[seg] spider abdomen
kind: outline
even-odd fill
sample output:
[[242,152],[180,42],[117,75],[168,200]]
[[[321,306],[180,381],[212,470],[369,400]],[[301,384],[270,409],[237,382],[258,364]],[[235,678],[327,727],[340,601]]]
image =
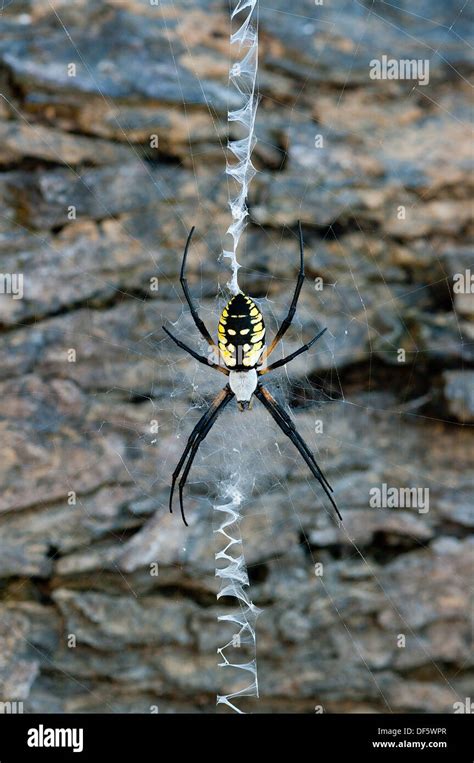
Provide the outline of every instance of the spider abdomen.
[[235,370],[249,370],[257,365],[265,345],[265,326],[261,312],[252,299],[242,293],[240,293],[231,298],[223,310],[219,321],[218,332],[218,345],[226,366]]

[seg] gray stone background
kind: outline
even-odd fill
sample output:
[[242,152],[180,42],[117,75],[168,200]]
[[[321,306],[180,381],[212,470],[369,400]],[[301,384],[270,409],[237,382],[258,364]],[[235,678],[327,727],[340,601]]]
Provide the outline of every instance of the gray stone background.
[[[308,712],[453,711],[453,703],[473,695],[469,589],[472,578],[471,426],[474,419],[472,294],[453,291],[453,276],[474,267],[469,252],[471,174],[469,133],[470,7],[460,0],[420,0],[415,4],[335,0],[318,7],[306,0],[262,2],[260,12],[260,104],[257,122],[256,175],[250,193],[251,221],[241,245],[241,285],[261,301],[271,331],[288,304],[297,265],[296,222],[303,220],[308,274],[297,317],[284,345],[287,352],[328,325],[324,341],[273,379],[272,388],[286,402],[333,484],[345,523],[340,530],[304,465],[259,407],[244,416],[229,409],[203,446],[186,491],[189,530],[166,509],[169,480],[188,433],[221,381],[172,346],[160,327],[165,322],[196,348],[203,349],[184,306],[177,279],[181,253],[190,224],[199,226],[190,261],[190,284],[213,331],[229,271],[217,259],[229,220],[223,149],[226,132],[229,6],[217,0],[161,0],[156,8],[146,0],[16,0],[3,3],[0,18],[0,247],[2,273],[24,274],[24,299],[1,294],[0,696],[23,701],[25,711],[182,712],[215,710],[215,692],[228,689],[230,677],[217,668],[216,648],[225,640],[215,617],[233,609],[230,601],[217,602],[213,555],[220,548],[211,511],[219,480],[238,472],[247,497],[242,533],[254,602],[264,611],[257,622],[260,699],[246,702],[248,712]],[[382,55],[430,60],[430,84],[369,79],[369,61]],[[382,485],[430,488],[430,510],[369,508],[369,489]],[[314,291],[314,278],[323,277],[324,291]],[[316,562],[324,563],[324,576],[314,576]],[[396,360],[399,348],[406,349],[406,363]],[[323,421],[323,433],[315,435],[315,420]]]

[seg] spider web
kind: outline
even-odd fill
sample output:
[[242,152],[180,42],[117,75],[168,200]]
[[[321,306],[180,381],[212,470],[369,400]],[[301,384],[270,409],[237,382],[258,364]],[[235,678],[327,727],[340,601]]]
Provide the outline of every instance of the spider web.
[[[105,561],[103,569],[122,575],[131,597],[141,597],[127,578],[140,564],[156,561],[185,577],[191,559],[193,575],[212,578],[215,519],[212,509],[220,490],[238,490],[243,499],[242,532],[250,578],[258,595],[278,597],[285,581],[307,576],[306,587],[318,608],[328,605],[340,622],[341,649],[352,650],[370,679],[382,710],[394,709],[357,633],[348,623],[330,571],[319,577],[309,574],[321,560],[327,569],[338,564],[323,548],[333,545],[374,579],[390,610],[418,648],[426,649],[397,602],[380,579],[373,559],[369,559],[345,527],[337,529],[331,507],[295,451],[256,402],[253,412],[242,414],[229,406],[216,423],[195,460],[185,493],[189,530],[182,528],[177,510],[171,518],[166,513],[170,476],[190,431],[221,384],[222,378],[179,354],[158,328],[118,344],[124,377],[111,384],[97,383],[97,411],[104,415],[95,433],[111,447],[118,432],[116,455],[121,480],[141,495],[133,504],[136,518],[153,516],[131,541],[125,532],[117,532],[112,540],[125,546],[120,557]],[[381,353],[397,355],[400,332],[410,339],[414,361],[423,354],[399,304],[415,287],[401,282],[395,292],[385,276],[349,197],[344,208],[359,239],[347,241],[346,232],[331,224],[318,230],[304,224],[307,276],[294,322],[280,348],[285,355],[327,325],[329,330],[314,348],[282,371],[268,376],[267,386],[290,412],[334,488],[345,521],[354,506],[366,506],[372,459],[381,445],[370,438],[371,419],[378,417],[391,439],[384,449],[388,469],[411,480],[444,485],[445,477],[424,473],[392,449],[394,440],[402,441],[407,420],[432,419],[424,410],[425,394],[408,383],[397,400],[380,393],[373,369]],[[270,337],[287,311],[298,267],[298,242],[294,224],[288,228],[279,217],[269,225],[261,208],[251,205],[252,224],[242,241],[241,287],[259,303]],[[223,231],[209,222],[215,210],[211,178],[202,171],[191,142],[189,156],[196,201],[195,220],[183,219],[175,209],[169,214],[181,217],[183,241],[190,224],[205,220],[189,258],[193,277],[189,284],[201,316],[213,334],[226,297],[227,267],[217,259]],[[155,302],[128,293],[126,309],[136,315],[152,307],[159,321],[167,319],[178,337],[205,355],[207,349],[191,322],[186,303],[175,282],[160,271],[152,242],[140,237],[135,229],[123,226],[127,235],[144,250],[160,277],[160,296]],[[292,104],[278,103],[278,117],[292,136],[305,131],[306,113],[297,107],[307,85],[306,79]],[[314,193],[314,175],[289,199],[293,220],[298,218],[308,194]],[[426,658],[454,700],[460,697],[450,678],[426,650]],[[87,62],[54,5],[49,2],[71,48],[87,66]],[[309,160],[264,140],[282,154],[282,165],[289,161],[302,167]],[[165,184],[143,163],[151,193],[164,194]],[[98,341],[101,316],[88,308],[91,340]],[[387,321],[396,321],[392,334],[372,321],[375,309],[384,314]],[[134,369],[151,367],[152,382],[141,388]],[[182,303],[181,314],[170,314],[166,291]],[[353,346],[359,346],[361,334],[367,338],[367,356],[354,357]],[[368,291],[360,271],[369,267],[377,287]],[[370,2],[357,44],[361,43],[375,9]],[[346,365],[361,363],[362,380],[352,381]],[[327,24],[317,8],[305,21],[318,25]],[[350,62],[337,106],[341,106],[351,71]],[[328,138],[337,133],[337,108],[333,124],[326,125]],[[326,272],[322,292],[315,288],[319,272]],[[298,623],[288,624],[287,631],[296,642]],[[318,647],[309,642],[306,656],[310,663]],[[314,172],[326,154],[314,152]],[[265,675],[265,694],[272,693],[271,676]],[[80,508],[88,516],[88,497],[80,498]],[[121,405],[132,401],[137,408],[121,413]],[[262,661],[264,672],[270,646],[264,644]],[[175,60],[176,85],[180,89],[180,67]],[[368,435],[361,441],[360,430],[365,419]],[[209,110],[219,139],[218,124],[209,103]],[[162,12],[160,23],[167,30],[168,19]],[[192,52],[184,38],[185,50],[193,62]],[[430,59],[442,54],[436,49],[430,49]],[[260,255],[262,250],[267,258],[263,270]],[[107,198],[98,199],[107,213]],[[282,5],[275,13],[290,15]],[[173,41],[169,36],[170,54],[174,58]],[[288,277],[290,262],[295,276]],[[69,674],[67,680],[82,683]],[[175,3],[167,5],[177,14]],[[187,108],[183,87],[183,109]],[[422,543],[412,535],[414,545]]]

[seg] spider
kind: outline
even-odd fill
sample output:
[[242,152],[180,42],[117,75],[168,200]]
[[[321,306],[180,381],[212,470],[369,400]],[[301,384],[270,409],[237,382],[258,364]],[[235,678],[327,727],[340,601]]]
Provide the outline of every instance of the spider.
[[[194,428],[173,474],[169,502],[170,513],[173,508],[173,498],[176,482],[187,459],[186,465],[179,481],[179,500],[183,522],[188,527],[183,506],[183,491],[193,462],[200,445],[209,432],[219,415],[235,396],[240,411],[251,409],[254,396],[263,404],[280,428],[295,446],[326,494],[341,521],[342,517],[331,494],[333,490],[318,465],[308,446],[297,431],[291,418],[258,379],[264,375],[290,362],[299,355],[310,349],[325,332],[326,328],[296,351],[270,365],[266,365],[266,361],[291,325],[304,279],[304,245],[301,225],[299,221],[300,266],[295,289],[288,313],[269,346],[265,345],[265,326],[261,312],[253,300],[241,291],[231,298],[222,311],[218,326],[218,341],[217,346],[193,304],[185,274],[187,255],[195,227],[191,228],[184,250],[180,275],[180,282],[196,327],[212,349],[211,358],[200,355],[177,338],[163,325],[164,332],[180,347],[201,363],[222,373],[228,377],[228,384],[218,393]],[[215,361],[222,359],[224,365]]]

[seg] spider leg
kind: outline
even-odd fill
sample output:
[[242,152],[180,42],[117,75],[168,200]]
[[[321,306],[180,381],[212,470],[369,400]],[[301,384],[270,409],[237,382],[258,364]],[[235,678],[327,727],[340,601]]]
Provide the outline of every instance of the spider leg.
[[215,412],[212,417],[206,424],[196,438],[192,446],[189,458],[179,483],[179,496],[181,515],[185,524],[187,524],[185,518],[183,502],[183,493],[189,472],[200,445],[207,435],[221,412],[233,396],[233,392],[229,396],[224,399]]
[[257,372],[259,376],[263,375],[292,361],[296,357],[311,348],[312,345],[326,332],[327,328],[324,328],[311,340],[296,351],[291,354],[290,355],[279,360],[267,367],[259,370]]
[[187,352],[194,358],[200,362],[219,371],[225,375],[229,375],[229,371],[224,367],[218,364],[214,363],[204,356],[197,353],[191,348],[177,338],[167,329],[163,325],[163,329],[166,333],[179,347]]
[[206,341],[217,350],[215,343],[204,323],[199,316],[191,297],[185,273],[186,263],[188,251],[195,228],[195,226],[193,226],[190,231],[185,247],[183,257],[180,274],[180,282],[194,322],[197,328]]
[[[172,475],[172,480],[169,499],[169,505],[170,513],[172,513],[172,507],[173,497],[176,481],[181,471],[183,465],[188,455],[190,450],[196,439],[202,427],[204,427],[215,411],[216,398],[210,405],[206,411],[197,423],[188,438],[186,446]],[[222,393],[219,393],[219,397],[223,394]]]
[[281,324],[274,338],[269,346],[262,355],[261,359],[262,363],[272,353],[276,346],[282,338],[291,324],[295,313],[298,300],[305,277],[304,268],[304,246],[301,222],[298,220],[300,257],[300,266],[293,298],[287,315]]
[[[185,481],[200,443],[205,438],[220,412],[234,395],[227,385],[214,399],[207,410],[198,421],[189,437],[184,451],[173,473],[170,493],[169,506],[171,514],[175,485],[184,463],[190,451],[191,451],[190,461],[187,465],[183,477],[180,481],[180,497],[181,514],[185,525],[187,526],[183,508],[182,497],[182,490],[184,487]],[[181,485],[184,477],[184,483],[181,487]]]
[[282,407],[278,405],[277,401],[271,396],[267,389],[258,385],[266,397],[268,402],[275,405],[275,413],[292,429],[295,439],[297,439],[300,445],[305,451],[308,456],[319,473],[321,478],[331,492],[334,492],[332,487],[322,472],[315,459],[311,451],[297,430],[291,418]]
[[321,485],[325,493],[329,499],[339,519],[342,521],[342,517],[328,487],[328,483],[317,464],[308,447],[297,431],[294,424],[290,418],[273,397],[265,388],[259,385],[254,393],[257,397],[267,409],[282,431],[285,433],[295,446],[306,463],[312,473]]

